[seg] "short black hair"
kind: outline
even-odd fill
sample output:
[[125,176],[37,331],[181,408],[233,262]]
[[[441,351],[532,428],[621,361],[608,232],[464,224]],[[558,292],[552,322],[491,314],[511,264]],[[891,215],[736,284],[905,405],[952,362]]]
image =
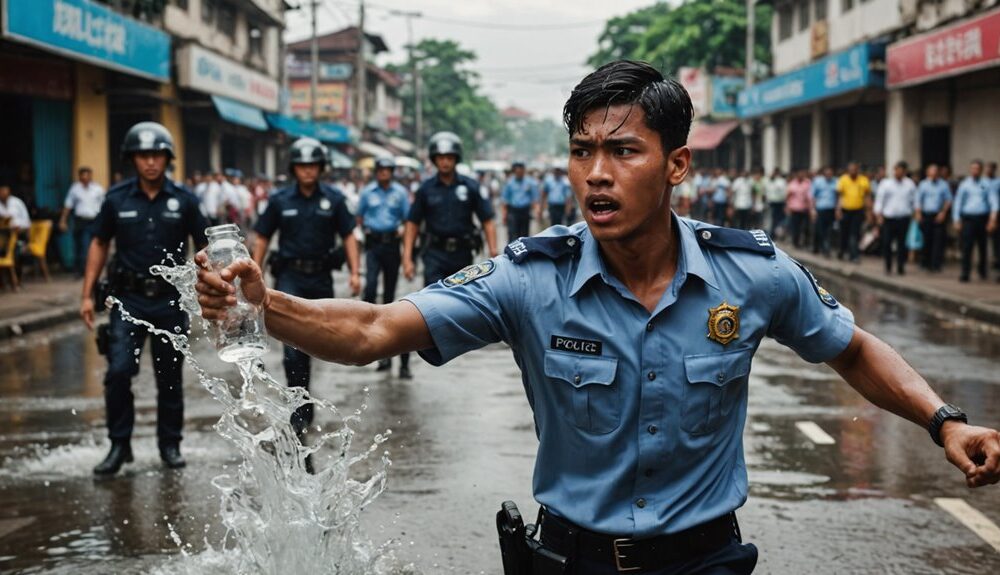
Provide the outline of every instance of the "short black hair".
[[904,171],[908,169],[908,164],[905,160],[901,160],[896,163],[894,167],[903,169]]
[[597,108],[609,108],[616,105],[631,105],[638,104],[644,113],[646,126],[660,134],[664,152],[668,153],[686,144],[693,116],[693,107],[687,91],[674,78],[666,78],[655,68],[644,62],[628,60],[619,60],[604,65],[588,75],[574,88],[564,107],[563,114],[564,125],[571,136],[580,131],[586,114]]

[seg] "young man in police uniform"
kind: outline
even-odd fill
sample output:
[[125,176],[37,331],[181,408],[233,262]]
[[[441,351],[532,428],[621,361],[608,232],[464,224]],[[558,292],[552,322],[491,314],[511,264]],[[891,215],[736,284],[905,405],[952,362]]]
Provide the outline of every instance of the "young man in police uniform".
[[530,235],[530,226],[533,213],[538,211],[540,196],[538,182],[533,178],[526,176],[525,164],[519,160],[512,164],[512,177],[506,182],[501,195],[501,199],[503,210],[503,219],[507,226],[509,238],[512,240]]
[[425,225],[426,245],[423,250],[424,278],[426,285],[436,282],[471,264],[474,251],[479,249],[481,241],[480,233],[473,220],[475,214],[485,234],[490,257],[497,256],[494,214],[488,190],[481,188],[475,180],[458,173],[456,169],[462,158],[462,140],[452,132],[440,132],[433,135],[429,142],[429,157],[437,169],[437,174],[423,182],[416,192],[407,220],[404,236],[403,265],[406,278],[411,281],[415,274],[414,248],[421,224]]
[[[358,243],[353,233],[355,222],[340,191],[319,182],[320,176],[328,164],[327,149],[316,139],[302,138],[294,141],[290,149],[290,172],[296,183],[273,194],[255,227],[256,236],[252,257],[258,266],[263,266],[270,242],[275,233],[279,233],[279,249],[270,262],[271,270],[276,279],[276,289],[307,299],[333,298],[332,270],[340,264],[337,260],[338,235],[342,240],[350,272],[349,287],[352,295],[358,295],[361,287]],[[311,358],[297,346],[285,345],[283,362],[288,386],[309,388],[311,373]],[[314,406],[310,403],[302,406],[293,415],[292,423],[300,434],[312,423]]]
[[[161,329],[180,333],[188,328],[188,317],[177,303],[179,293],[163,279],[150,274],[149,267],[163,263],[169,254],[179,263],[186,258],[189,237],[199,250],[206,245],[204,231],[208,223],[201,213],[198,198],[165,176],[169,163],[175,157],[172,136],[161,124],[141,121],[127,132],[122,147],[123,158],[135,169],[137,176],[123,181],[110,189],[92,226],[93,237],[88,250],[80,314],[89,329],[93,329],[95,309],[93,288],[108,257],[111,239],[115,240],[116,250],[109,277],[112,294],[120,300],[128,313]],[[112,444],[108,456],[93,470],[98,475],[116,474],[123,464],[133,460],[130,442],[135,419],[131,379],[138,373],[140,356],[147,334],[147,329],[124,320],[119,309],[114,309],[110,318],[107,353],[108,367],[104,381],[108,434]],[[151,346],[157,391],[157,437],[161,458],[168,468],[185,467],[179,448],[183,423],[182,356],[160,337],[152,336]]]
[[[400,237],[409,209],[409,195],[405,188],[394,180],[395,161],[391,158],[378,158],[375,163],[375,180],[361,192],[357,213],[358,225],[364,230],[366,261],[366,271],[364,301],[371,303],[376,302],[379,275],[383,275],[383,303],[394,302],[401,261]],[[403,353],[400,358],[401,363],[399,375],[401,379],[412,379],[409,364],[409,353]],[[381,359],[377,371],[387,371],[391,369],[391,359]]]
[[200,271],[198,288],[205,318],[219,318],[235,301],[232,279],[240,276],[245,297],[266,307],[269,333],[325,360],[357,364],[413,349],[436,366],[495,341],[511,345],[533,408],[539,442],[533,494],[544,507],[541,541],[552,552],[569,557],[572,573],[734,574],[752,572],[758,558],[755,546],[742,544],[733,513],[747,500],[747,478],[742,446],[751,360],[762,338],[769,336],[797,351],[808,362],[827,362],[870,401],[927,428],[973,487],[1000,480],[1000,440],[995,430],[966,425],[962,413],[946,405],[892,348],[854,325],[853,316],[792,259],[774,247],[764,232],[725,229],[675,217],[669,209],[671,189],[684,180],[692,157],[685,143],[693,114],[690,99],[681,86],[643,63],[618,61],[594,71],[575,88],[563,112],[571,136],[570,179],[587,221],[512,243],[502,256],[472,266],[396,303],[367,307],[333,300],[307,301],[265,288],[259,268],[245,261],[219,273]]

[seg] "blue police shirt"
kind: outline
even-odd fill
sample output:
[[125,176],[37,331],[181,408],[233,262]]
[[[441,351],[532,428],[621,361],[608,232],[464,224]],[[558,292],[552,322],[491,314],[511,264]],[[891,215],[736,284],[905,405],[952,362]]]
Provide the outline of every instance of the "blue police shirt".
[[92,227],[95,236],[106,242],[115,237],[117,263],[136,273],[149,274],[149,267],[163,263],[169,253],[178,262],[185,261],[188,251],[188,238],[192,239],[195,245],[199,249],[207,244],[204,232],[209,223],[201,213],[198,198],[184,188],[166,178],[160,191],[152,200],[142,191],[136,178],[130,178],[111,188]]
[[545,181],[544,186],[547,198],[548,205],[565,205],[567,201],[572,194],[572,190],[568,179],[565,175],[559,178],[552,177]]
[[352,232],[356,224],[355,218],[350,212],[341,191],[321,183],[309,197],[300,192],[296,183],[275,193],[269,200],[266,210],[260,217],[255,228],[256,233],[268,238],[280,231],[279,256],[283,258],[322,259],[330,256],[337,246],[337,236],[345,237]]
[[712,179],[712,186],[714,187],[714,191],[712,195],[712,202],[716,204],[728,204],[728,190],[731,184],[729,178],[725,176]]
[[836,187],[836,180],[833,178],[827,178],[823,176],[816,176],[813,180],[812,184],[815,207],[816,210],[832,210],[836,208],[838,199]]
[[977,180],[968,175],[959,185],[952,208],[953,221],[958,222],[962,216],[974,216],[985,215],[1000,209],[998,205],[999,200],[993,192],[992,182],[988,179],[982,177]]
[[920,210],[925,213],[938,213],[952,198],[949,184],[944,180],[939,178],[934,180],[926,179],[922,180],[918,185],[917,198],[916,202]]
[[[534,497],[555,514],[593,531],[639,538],[677,532],[740,508],[747,498],[747,476],[742,445],[751,359],[764,336],[771,336],[811,362],[829,361],[845,350],[854,333],[853,314],[838,303],[786,254],[775,250],[764,232],[729,230],[674,217],[680,244],[677,271],[652,315],[607,268],[585,223],[553,227],[541,235],[512,243],[502,255],[471,267],[406,297],[422,314],[436,346],[420,353],[429,362],[438,366],[465,352],[502,340],[511,346],[534,415],[539,445],[533,480]],[[710,320],[722,318],[726,309],[739,323],[727,333],[737,336],[725,344],[708,337]]]
[[482,191],[477,181],[456,173],[456,180],[450,185],[445,185],[437,175],[424,181],[415,194],[407,220],[418,225],[426,221],[428,232],[443,237],[461,237],[475,232],[476,228],[472,218],[474,214],[481,223],[494,219],[494,212],[487,189]]
[[505,185],[501,195],[502,202],[512,208],[521,208],[530,207],[532,203],[537,202],[540,196],[538,184],[533,178],[525,177],[520,179],[514,178],[509,179]]
[[396,231],[404,222],[409,210],[409,198],[406,189],[398,183],[392,181],[388,189],[382,188],[377,182],[373,182],[362,191],[356,214],[361,217],[365,228],[380,233]]

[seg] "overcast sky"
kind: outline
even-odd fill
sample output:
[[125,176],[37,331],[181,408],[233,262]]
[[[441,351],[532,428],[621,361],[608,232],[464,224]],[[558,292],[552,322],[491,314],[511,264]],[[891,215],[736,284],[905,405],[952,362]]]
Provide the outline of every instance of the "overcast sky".
[[[391,15],[390,10],[419,11],[424,17],[413,19],[413,33],[416,41],[425,38],[451,39],[477,54],[478,60],[473,68],[481,74],[482,89],[502,108],[513,104],[541,117],[560,118],[562,106],[572,88],[588,70],[582,63],[596,50],[597,40],[607,19],[653,4],[654,0],[366,0],[366,30],[382,36],[392,52],[379,58],[379,63],[405,61],[405,46],[408,42],[406,18]],[[358,23],[358,0],[323,0],[318,13],[318,30],[320,35]],[[310,14],[307,8],[287,12],[286,40],[293,41],[308,37],[310,30]],[[297,0],[297,4],[308,5],[310,0]],[[519,27],[535,27],[535,29],[514,29]]]

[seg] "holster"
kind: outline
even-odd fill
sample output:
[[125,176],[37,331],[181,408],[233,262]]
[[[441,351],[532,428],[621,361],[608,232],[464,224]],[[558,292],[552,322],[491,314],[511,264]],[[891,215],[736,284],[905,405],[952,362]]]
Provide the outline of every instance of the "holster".
[[99,279],[94,285],[93,290],[91,295],[94,303],[94,309],[95,313],[100,313],[108,310],[106,301],[109,296],[112,295],[111,283],[106,279]]
[[504,501],[496,518],[504,571],[504,575],[565,575],[569,568],[569,559],[545,547],[535,537],[538,530],[538,524],[525,525],[522,517],[515,503],[511,501]]
[[330,254],[328,257],[330,267],[334,270],[341,270],[346,262],[347,258],[346,254],[346,250],[343,245],[338,245]]
[[271,251],[267,258],[267,266],[270,270],[273,276],[279,277],[285,268],[285,260],[279,256],[277,252]]
[[100,325],[96,329],[96,345],[99,353],[107,357],[110,349],[110,324],[105,323]]

